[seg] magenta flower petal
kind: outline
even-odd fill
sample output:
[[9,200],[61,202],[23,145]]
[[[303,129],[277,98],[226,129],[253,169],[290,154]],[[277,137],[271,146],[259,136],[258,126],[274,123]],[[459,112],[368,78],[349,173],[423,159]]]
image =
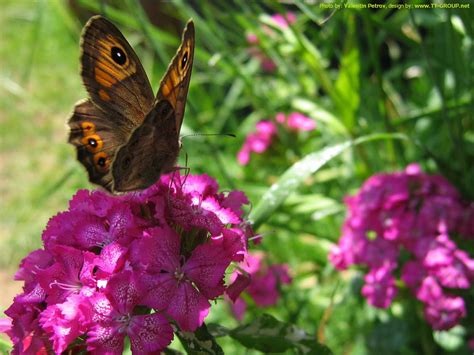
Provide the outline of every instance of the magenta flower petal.
[[237,277],[232,283],[226,290],[226,293],[230,299],[234,302],[236,302],[236,301],[242,292],[249,286],[251,282],[251,278],[250,275],[246,274],[238,273]]
[[107,278],[107,276],[111,275],[119,271],[125,266],[128,249],[117,242],[112,243],[107,245],[101,250],[100,256],[96,258],[96,265],[99,269],[96,274],[96,277],[101,278]]
[[180,258],[180,239],[177,233],[167,226],[151,228],[145,231],[142,238],[134,242],[131,247],[130,261],[140,270],[145,270],[152,273],[160,273],[163,269],[169,272],[173,272],[179,266]]
[[125,335],[119,328],[109,325],[100,325],[98,324],[91,329],[88,333],[87,343],[88,345],[87,350],[96,354],[119,355],[123,353],[124,344],[123,346]]
[[10,331],[11,331],[12,327],[12,320],[9,318],[0,318],[0,333],[6,333]]
[[53,263],[53,257],[50,252],[42,249],[39,249],[32,252],[25,258],[21,261],[19,270],[16,273],[14,279],[17,280],[24,280],[27,284],[30,282],[37,282],[37,273],[39,270],[43,270],[48,267]]
[[460,319],[466,316],[466,311],[464,301],[461,297],[447,296],[428,304],[425,308],[425,316],[429,323],[432,325],[433,329],[440,330],[449,329],[459,323]]
[[237,298],[237,300],[231,304],[232,311],[236,319],[240,321],[242,320],[244,315],[247,308],[247,305],[245,301],[241,298]]
[[238,163],[241,165],[247,165],[250,161],[250,154],[251,152],[248,146],[249,145],[244,144],[244,145],[238,153],[237,156]]
[[278,123],[283,125],[286,121],[286,115],[284,113],[280,112],[278,112],[275,117],[275,121]]
[[256,124],[256,133],[251,133],[247,136],[243,146],[238,154],[238,160],[242,165],[246,165],[248,162],[250,153],[253,152],[258,153],[262,153],[268,149],[272,142],[273,137],[277,132],[277,128],[275,123],[271,121],[267,121],[263,120]]
[[235,190],[227,194],[227,196],[220,196],[220,203],[223,208],[228,208],[232,210],[240,219],[244,212],[241,207],[250,203],[245,193],[241,191]]
[[239,295],[244,291],[251,297],[257,306],[264,307],[275,305],[280,297],[278,286],[284,283],[291,283],[287,265],[275,264],[269,266],[263,263],[264,253],[255,253],[253,254],[248,254],[243,262],[240,263],[240,269],[237,269],[230,277],[231,284],[226,291],[227,295],[238,304],[232,307],[234,314],[239,320],[242,319],[245,308],[242,304],[243,300]]
[[222,248],[226,255],[233,261],[237,261],[239,262],[243,260],[247,254],[247,237],[243,233],[241,229],[235,228],[230,229],[225,229],[222,231],[222,235],[218,236],[212,238],[212,244],[217,246],[218,244]]
[[69,207],[71,211],[84,212],[89,213],[95,215],[99,217],[105,217],[110,210],[114,206],[118,203],[120,203],[120,200],[112,197],[108,194],[100,190],[91,191],[85,190],[79,190],[72,198],[69,203]]
[[259,40],[256,34],[252,33],[248,33],[246,36],[247,43],[252,44],[258,44],[259,42]]
[[87,331],[90,324],[92,313],[91,307],[86,297],[78,295],[72,295],[63,303],[50,306],[40,314],[40,323],[42,327],[47,333],[51,334],[50,339],[53,344],[53,348],[56,353],[62,353],[72,341]]
[[170,303],[175,302],[174,298],[177,292],[178,283],[173,273],[162,273],[164,274],[148,275],[142,276],[140,281],[143,289],[145,290],[142,299],[143,304],[163,312],[168,307]]
[[124,336],[128,335],[131,341],[133,351],[160,351],[172,341],[172,329],[163,316],[158,314],[146,315],[134,314],[133,312],[136,306],[142,304],[141,298],[143,290],[139,282],[140,277],[130,271],[123,271],[110,279],[106,289],[107,297],[98,294],[92,298],[96,324],[89,333],[88,344],[88,350],[103,353],[109,352],[114,354],[122,352]]
[[203,208],[202,206],[194,204],[190,204],[190,202],[183,199],[171,199],[171,217],[174,222],[182,226],[186,230],[190,230],[194,228],[201,228],[209,231],[212,235],[216,235],[220,234],[224,226],[216,214]]
[[88,294],[95,288],[96,284],[92,271],[95,266],[96,256],[89,252],[84,252],[77,249],[66,246],[58,246],[55,247],[56,261],[52,266],[38,273],[38,280],[40,284],[46,292],[48,304],[59,303],[63,303],[70,294],[82,292]]
[[47,335],[39,324],[39,316],[42,309],[37,305],[33,305],[15,302],[16,298],[15,298],[14,302],[4,313],[12,319],[12,327],[7,333],[14,345],[12,354],[46,354],[52,347]]
[[275,264],[270,266],[270,271],[275,274],[275,275],[281,284],[288,284],[292,283],[292,278],[290,275],[289,270],[289,266],[286,264]]
[[290,114],[289,115],[286,123],[288,127],[289,128],[296,131],[311,131],[315,129],[316,127],[316,123],[313,119],[309,118],[298,112],[294,112]]
[[431,276],[428,276],[423,279],[420,284],[416,292],[416,297],[420,300],[426,303],[431,303],[431,302],[444,296],[443,291],[441,287],[435,278]]
[[271,16],[271,18],[275,23],[277,26],[283,29],[287,28],[290,24],[292,24],[296,22],[296,16],[295,14],[291,12],[287,12],[287,13],[283,15],[281,14],[275,14]]
[[231,258],[226,253],[221,246],[211,244],[204,244],[198,246],[193,252],[191,256],[184,265],[182,270],[186,276],[195,283],[201,293],[210,299],[216,298],[224,292],[223,279],[225,271],[231,262]]
[[277,288],[277,277],[269,270],[262,274],[256,274],[252,275],[252,280],[250,285],[246,291],[252,298],[257,306],[264,307],[270,306],[276,304],[279,297],[279,292]]
[[423,268],[423,266],[420,262],[414,261],[409,261],[403,266],[401,278],[409,288],[413,289],[417,289],[425,277],[427,270]]
[[376,269],[372,269],[365,277],[365,284],[362,289],[362,295],[367,298],[369,303],[375,307],[382,308],[387,308],[391,304],[397,293],[397,290],[395,286],[395,279],[391,273],[391,267],[383,266]]
[[240,218],[234,213],[232,209],[228,208],[223,208],[219,203],[216,198],[212,197],[208,197],[201,202],[201,207],[206,210],[212,212],[218,217],[222,224],[237,224],[240,222]]
[[178,324],[183,331],[194,331],[203,324],[204,318],[209,314],[210,302],[188,282],[181,282],[179,285],[172,301],[166,311]]
[[163,315],[156,313],[148,315],[140,315],[134,316],[132,321],[129,327],[128,334],[130,338],[131,348],[133,354],[158,353],[167,347],[171,342],[173,338],[173,330],[167,319]]

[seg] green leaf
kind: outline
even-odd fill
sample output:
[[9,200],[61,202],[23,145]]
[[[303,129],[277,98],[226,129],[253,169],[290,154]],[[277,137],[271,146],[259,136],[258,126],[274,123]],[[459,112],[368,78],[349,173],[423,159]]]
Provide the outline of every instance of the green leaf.
[[465,335],[466,331],[462,326],[458,325],[446,331],[437,331],[433,332],[433,337],[436,343],[440,345],[444,349],[449,351],[453,351],[457,350],[462,347],[465,341]]
[[359,107],[360,99],[359,94],[360,90],[359,77],[360,66],[359,68],[359,53],[356,41],[356,35],[354,27],[354,17],[349,17],[348,26],[349,24],[349,33],[346,39],[345,47],[345,52],[342,58],[339,76],[336,82],[335,87],[338,99],[338,108],[342,115],[343,123],[344,121],[346,127],[352,132],[355,125],[356,113]]
[[286,198],[300,186],[306,178],[317,171],[328,162],[352,146],[371,141],[389,139],[408,139],[405,135],[397,134],[379,133],[381,134],[374,134],[361,137],[353,141],[348,141],[332,146],[323,149],[323,150],[309,154],[291,166],[281,177],[277,182],[272,185],[262,197],[248,218],[253,222],[254,229],[257,229],[262,223],[268,219],[271,215],[286,199]]
[[244,325],[230,331],[229,335],[246,347],[254,349],[267,353],[284,352],[290,349],[294,349],[301,354],[331,354],[331,351],[323,345],[318,343],[315,339],[309,336],[303,331],[292,325],[284,323],[270,315],[265,314],[248,325]]
[[217,343],[214,337],[211,335],[206,326],[206,324],[204,324],[194,332],[185,332],[178,330],[176,333],[180,341],[188,354],[224,354],[223,350]]
[[12,346],[11,342],[7,341],[3,339],[0,339],[0,353],[3,354],[8,354],[11,352]]

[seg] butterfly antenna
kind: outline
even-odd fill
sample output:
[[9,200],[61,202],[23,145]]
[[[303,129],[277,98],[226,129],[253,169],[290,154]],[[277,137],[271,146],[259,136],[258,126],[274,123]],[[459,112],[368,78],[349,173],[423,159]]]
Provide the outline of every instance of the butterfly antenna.
[[182,138],[184,138],[196,136],[224,136],[231,137],[235,138],[236,136],[235,134],[229,133],[195,133],[191,134],[188,134],[181,137]]

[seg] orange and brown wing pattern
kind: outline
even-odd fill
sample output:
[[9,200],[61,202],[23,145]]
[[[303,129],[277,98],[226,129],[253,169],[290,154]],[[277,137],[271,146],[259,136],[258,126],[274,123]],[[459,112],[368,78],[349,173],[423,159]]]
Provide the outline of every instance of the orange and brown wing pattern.
[[111,170],[112,163],[115,158],[115,154],[118,148],[126,143],[128,135],[131,130],[129,121],[121,115],[115,112],[107,115],[89,100],[85,100],[80,102],[75,106],[74,111],[68,122],[70,127],[69,142],[76,147],[77,154],[77,158],[86,168],[88,172],[90,181],[93,183],[101,185],[111,192],[113,184]]
[[84,84],[91,98],[92,102],[98,106],[105,112],[115,111],[121,114],[136,125],[140,124],[153,105],[154,98],[151,86],[144,70],[135,52],[121,33],[111,22],[100,16],[94,16],[87,23],[83,31],[81,45],[81,60],[82,68],[81,73]]
[[179,134],[183,119],[190,80],[192,69],[194,54],[195,37],[194,24],[192,20],[190,20],[183,31],[182,42],[175,56],[172,60],[166,72],[161,81],[157,96],[157,101],[166,100],[171,104],[175,112],[176,128],[177,133]]

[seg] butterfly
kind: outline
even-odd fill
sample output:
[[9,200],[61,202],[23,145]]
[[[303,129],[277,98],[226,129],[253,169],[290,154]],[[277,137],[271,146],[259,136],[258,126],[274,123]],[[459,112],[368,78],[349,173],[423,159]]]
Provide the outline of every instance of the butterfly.
[[184,114],[194,55],[194,25],[191,19],[187,24],[183,32],[181,44],[161,81],[156,97],[154,95],[150,83],[137,55],[120,31],[108,20],[101,16],[94,16],[88,21],[83,30],[81,38],[81,77],[90,97],[77,103],[69,120],[70,132],[68,142],[76,147],[77,158],[86,168],[91,182],[102,186],[112,193],[145,189],[154,183],[162,174],[173,171],[181,146],[179,136]]

